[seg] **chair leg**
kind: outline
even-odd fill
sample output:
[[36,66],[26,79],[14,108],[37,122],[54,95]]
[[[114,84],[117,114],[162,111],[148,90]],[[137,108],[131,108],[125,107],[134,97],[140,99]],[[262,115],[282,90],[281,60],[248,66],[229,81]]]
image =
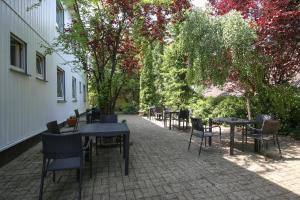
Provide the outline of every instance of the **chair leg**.
[[89,157],[90,167],[90,178],[92,178],[92,139],[90,142],[90,147],[89,151],[90,157],[89,155],[90,159]]
[[57,172],[53,171],[53,175],[52,179],[55,184],[56,177],[56,173]]
[[280,158],[282,158],[282,154],[279,142],[278,137],[278,135],[276,135],[275,139],[276,137],[276,141],[280,155]]
[[189,143],[188,148],[189,151],[190,149],[191,142],[192,136],[192,134],[191,134]]
[[220,154],[222,152],[222,148],[221,137],[221,131],[219,134],[219,142]]
[[98,155],[98,137],[94,138],[96,139],[95,144],[96,155]]
[[[202,136],[201,141],[199,150],[199,154],[198,155],[200,156],[202,148],[203,141],[203,137]],[[206,138],[205,137],[205,139],[206,139]]]
[[118,136],[119,143],[119,147],[120,153],[121,154],[122,145],[122,141],[120,136]]
[[242,129],[242,151],[244,151],[244,135],[245,131],[244,130],[244,126]]
[[46,170],[45,167],[45,159],[43,159],[43,163],[41,177],[40,189],[39,196],[39,200],[42,200],[43,196],[43,192],[44,180]]
[[[261,142],[260,141],[262,148],[264,146],[264,151],[263,149],[264,155],[265,160],[267,160],[267,142],[264,142],[262,139]],[[264,144],[264,143],[265,143],[266,144]]]
[[81,200],[81,196],[82,182],[82,170],[80,167],[79,172],[79,192],[78,196],[79,194],[78,199]]

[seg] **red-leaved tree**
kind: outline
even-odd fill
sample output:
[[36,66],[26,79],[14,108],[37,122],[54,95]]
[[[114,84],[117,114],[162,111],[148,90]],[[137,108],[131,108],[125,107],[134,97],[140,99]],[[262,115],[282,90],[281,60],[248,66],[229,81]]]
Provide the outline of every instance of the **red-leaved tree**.
[[286,83],[292,80],[296,74],[300,72],[300,13],[299,9],[300,0],[209,0],[215,9],[216,14],[222,15],[232,10],[237,10],[241,12],[244,17],[250,20],[250,25],[257,29],[258,38],[255,45],[263,55],[270,59],[266,64],[266,72],[265,79],[266,83],[270,85]]

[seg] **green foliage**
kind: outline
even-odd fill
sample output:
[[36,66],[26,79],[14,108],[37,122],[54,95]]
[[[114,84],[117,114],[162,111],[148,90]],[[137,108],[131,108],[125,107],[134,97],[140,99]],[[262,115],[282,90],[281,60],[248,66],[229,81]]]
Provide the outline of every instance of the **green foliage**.
[[193,111],[193,115],[197,117],[200,117],[203,121],[207,122],[209,118],[224,117],[233,117],[245,118],[246,114],[245,103],[245,101],[243,97],[230,96],[221,96],[217,97],[213,97],[201,98],[193,102],[191,102],[190,107]]
[[121,106],[121,111],[125,114],[134,114],[138,113],[138,106],[135,104],[125,104],[125,106],[124,104],[122,108]]
[[264,113],[271,114],[275,119],[279,119],[281,121],[283,130],[287,130],[291,129],[300,128],[300,122],[299,118],[300,114],[300,93],[299,89],[297,89],[287,84],[288,85],[279,85],[271,87],[266,87],[262,88],[258,94],[254,103],[257,111],[257,113]]
[[184,50],[187,54],[189,61],[190,68],[188,72],[189,77],[189,81],[193,84],[203,84],[212,83],[222,85],[225,81],[228,75],[228,69],[229,65],[228,61],[226,57],[227,53],[224,42],[223,38],[222,21],[217,17],[213,17],[208,13],[204,11],[200,10],[196,10],[189,13],[188,17],[183,26],[182,33],[183,44]]
[[173,42],[166,47],[163,58],[162,69],[163,89],[162,93],[164,105],[171,108],[177,109],[186,107],[188,101],[191,95],[191,90],[188,83],[187,78],[187,71],[188,69],[185,60],[184,49],[183,51],[182,41],[179,39]]
[[153,43],[149,43],[144,45],[146,46],[142,49],[144,54],[142,62],[143,62],[143,66],[141,70],[140,81],[140,109],[141,111],[145,111],[151,106],[155,105],[157,101],[156,89],[154,83],[156,77],[155,76],[154,68],[153,63],[153,53],[152,55],[153,49]]

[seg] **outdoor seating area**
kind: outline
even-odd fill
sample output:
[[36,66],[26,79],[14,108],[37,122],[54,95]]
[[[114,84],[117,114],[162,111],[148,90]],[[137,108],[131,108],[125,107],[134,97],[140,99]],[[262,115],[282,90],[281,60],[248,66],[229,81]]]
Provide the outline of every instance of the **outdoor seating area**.
[[[248,148],[245,149],[248,143],[248,137],[253,139],[252,143],[254,147],[254,151],[257,153],[264,153],[265,159],[267,159],[267,152],[269,144],[269,141],[273,141],[273,144],[277,146],[280,157],[282,159],[282,154],[278,137],[280,126],[280,122],[277,120],[273,120],[270,115],[258,114],[255,120],[251,120],[238,118],[233,116],[225,118],[210,118],[207,124],[203,124],[203,120],[201,118],[197,118],[193,117],[192,111],[187,109],[181,109],[177,111],[173,111],[169,109],[163,109],[162,114],[162,118],[157,116],[156,112],[157,108],[154,106],[149,108],[147,119],[160,121],[163,120],[163,126],[168,128],[173,131],[176,123],[178,130],[187,130],[191,132],[189,145],[188,149],[190,149],[191,140],[193,136],[199,137],[201,140],[200,144],[199,155],[200,155],[202,147],[203,139],[206,147],[207,141],[209,145],[211,145],[213,136],[217,134],[219,138],[219,143],[221,146],[222,140],[222,129],[225,128],[224,125],[229,127],[230,133],[230,138],[229,145],[230,147],[229,154],[234,156],[235,140],[237,140],[235,131],[238,127],[241,128],[242,151],[248,150]],[[180,126],[181,122],[183,122],[183,127]]]
[[[190,138],[190,134],[176,129],[171,131],[156,124],[134,115],[120,115],[119,119],[126,119],[130,132],[130,139],[132,143],[130,147],[128,175],[124,173],[125,166],[123,155],[119,153],[118,145],[107,148],[100,148],[98,157],[93,149],[93,173],[91,178],[89,174],[91,168],[84,162],[82,174],[82,199],[175,199],[243,199],[247,196],[247,199],[299,199],[299,186],[300,142],[289,138],[280,138],[284,160],[269,159],[265,161],[264,157],[251,151],[245,152],[235,147],[233,157],[228,155],[228,148],[229,134],[228,129],[223,130],[221,153],[217,136],[212,143],[212,147],[203,149],[198,158],[199,142],[195,136],[192,140],[189,152],[188,145]],[[38,199],[39,190],[42,167],[42,143],[39,143],[8,164],[0,168],[0,199]],[[52,180],[52,172],[48,173],[45,177],[43,199],[78,199],[78,183],[76,171],[57,171],[54,184]],[[80,121],[79,128],[84,125]]]

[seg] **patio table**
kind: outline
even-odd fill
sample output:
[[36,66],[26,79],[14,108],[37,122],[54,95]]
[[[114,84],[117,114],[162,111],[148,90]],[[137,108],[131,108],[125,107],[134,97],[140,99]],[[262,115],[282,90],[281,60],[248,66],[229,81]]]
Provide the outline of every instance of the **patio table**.
[[164,127],[166,123],[166,116],[169,115],[169,130],[171,130],[172,115],[177,114],[178,116],[179,112],[180,111],[177,111],[165,110],[163,113]]
[[246,126],[246,128],[248,124],[254,124],[255,122],[255,121],[244,119],[237,118],[231,117],[227,117],[229,118],[217,118],[209,119],[209,126],[211,127],[213,123],[224,123],[229,125],[230,127],[230,155],[233,155],[234,153],[233,148],[234,150],[234,140],[235,130],[235,126]]
[[79,129],[80,134],[84,137],[86,136],[101,137],[112,137],[122,135],[124,144],[123,145],[123,158],[125,158],[125,175],[128,175],[129,154],[129,141],[130,131],[126,123],[93,123],[91,124],[87,124],[83,126],[83,127]]

